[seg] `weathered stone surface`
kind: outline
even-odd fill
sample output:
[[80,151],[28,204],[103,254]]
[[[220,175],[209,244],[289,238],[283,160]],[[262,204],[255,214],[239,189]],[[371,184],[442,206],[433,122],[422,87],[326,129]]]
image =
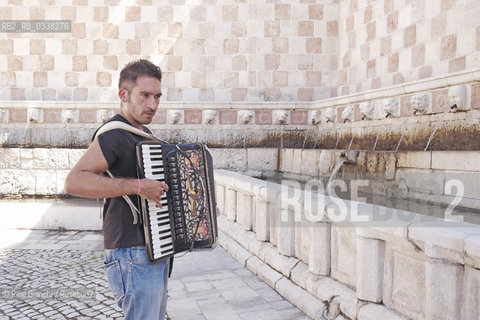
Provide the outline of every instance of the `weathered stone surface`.
[[270,237],[270,226],[268,210],[269,203],[267,201],[261,200],[255,197],[255,224],[256,228],[255,228],[257,240],[262,241],[268,241]]
[[299,307],[303,311],[312,319],[318,319],[322,316],[325,311],[326,307],[324,303],[313,296],[304,290],[294,284],[288,279],[282,278],[276,283],[275,288],[281,295],[285,297]]
[[464,295],[464,319],[480,319],[480,305],[478,302],[480,298],[480,270],[466,266],[465,268],[464,289],[463,293]]
[[[281,279],[283,278],[281,274],[263,262],[262,264],[260,264],[256,270],[256,273],[260,279],[261,279],[271,286],[275,288],[275,284]],[[248,261],[247,263],[247,268],[248,266]]]
[[265,262],[266,258],[266,254],[273,248],[273,244],[269,242],[264,242],[256,240],[252,240],[254,241],[251,241],[248,249],[259,258],[263,261]]
[[247,152],[247,166],[249,170],[270,171],[276,171],[278,165],[277,160],[278,158],[277,153],[277,149],[269,148],[250,148]]
[[426,306],[425,315],[426,319],[460,319],[462,315],[462,302],[463,298],[461,292],[463,292],[464,272],[463,266],[449,263],[436,259],[428,259],[425,266]]
[[423,319],[425,316],[425,266],[424,257],[422,253],[411,250],[400,251],[395,248],[395,250],[387,246],[385,253],[385,267],[384,286],[383,301],[385,305],[401,313],[410,318],[418,318]]
[[225,186],[218,183],[216,183],[215,186],[215,195],[217,215],[224,215],[226,214],[225,209]]
[[228,186],[226,188],[225,196],[225,200],[226,204],[225,209],[228,220],[232,221],[236,221],[237,212],[237,199],[236,190],[230,188],[232,187]]
[[355,228],[339,227],[332,226],[331,231],[331,276],[336,279],[352,286],[356,286],[356,249]]
[[441,151],[432,153],[432,169],[443,170],[459,170],[459,161],[461,158],[461,169],[464,171],[471,171],[480,172],[480,158],[478,152],[464,151],[461,152],[457,151]]
[[330,277],[323,277],[313,282],[312,289],[313,290],[309,290],[315,297],[323,301],[328,302],[332,301],[334,297],[339,297],[339,308],[343,314],[352,319],[355,319],[357,315],[357,309],[359,301],[356,296],[356,292],[347,286],[335,280]]
[[309,271],[314,274],[323,275],[330,275],[331,257],[331,224],[326,222],[318,222],[314,224],[313,229],[310,246],[308,265],[309,267]]
[[383,293],[383,280],[385,251],[385,242],[378,240],[365,238],[357,235],[357,246],[356,250],[357,256],[357,280],[356,291],[359,299],[378,303],[382,301]]
[[247,169],[247,155],[245,149],[229,149],[211,148],[210,151],[212,155],[213,161],[215,168],[230,169],[240,170],[243,169]]
[[399,320],[407,320],[407,318],[391,310],[384,306],[376,304],[366,304],[359,309],[357,320],[376,320],[380,319]]
[[252,230],[253,222],[253,198],[251,194],[245,193],[237,190],[237,215],[236,219],[238,223],[240,223],[245,230]]
[[276,248],[272,247],[271,249],[266,252],[265,258],[265,262],[273,268],[278,271],[289,279],[291,271],[294,267],[299,261],[299,260],[293,257],[287,257],[283,255],[279,254]]
[[397,155],[397,168],[409,168],[426,169],[430,169],[431,165],[432,153],[430,152],[399,152]]

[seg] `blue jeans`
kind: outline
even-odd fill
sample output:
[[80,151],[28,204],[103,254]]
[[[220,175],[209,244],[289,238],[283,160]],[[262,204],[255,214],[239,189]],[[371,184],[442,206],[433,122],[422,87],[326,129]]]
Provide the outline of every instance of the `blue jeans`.
[[165,319],[167,298],[167,288],[169,265],[169,259],[164,259],[154,263],[149,261],[145,247],[135,247],[131,248],[106,249],[104,266],[109,285],[115,299],[118,305],[124,312],[125,320],[132,320],[137,319],[144,320]]

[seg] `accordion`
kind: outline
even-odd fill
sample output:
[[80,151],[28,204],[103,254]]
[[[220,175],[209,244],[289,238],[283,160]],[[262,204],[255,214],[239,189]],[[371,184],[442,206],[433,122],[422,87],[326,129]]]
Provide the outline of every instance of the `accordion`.
[[215,245],[218,233],[217,228],[212,159],[211,155],[203,144],[167,144],[156,142],[144,141],[137,144],[137,166],[140,177],[158,180],[167,184],[170,189],[160,198],[163,208],[159,208],[155,202],[142,198],[140,205],[146,244],[149,260],[154,261],[168,257],[180,252],[202,248],[210,248]]

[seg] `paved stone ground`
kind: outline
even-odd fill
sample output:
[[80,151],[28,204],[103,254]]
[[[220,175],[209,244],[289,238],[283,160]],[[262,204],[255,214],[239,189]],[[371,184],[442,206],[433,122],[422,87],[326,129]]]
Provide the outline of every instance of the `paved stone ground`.
[[[0,320],[11,319],[123,319],[122,313],[111,296],[103,271],[103,238],[101,233],[95,232],[28,230],[0,230]],[[190,253],[176,259],[172,276],[169,285],[168,315],[173,320],[220,319],[224,320],[299,319],[308,319],[305,315],[235,260],[219,246],[212,250]]]

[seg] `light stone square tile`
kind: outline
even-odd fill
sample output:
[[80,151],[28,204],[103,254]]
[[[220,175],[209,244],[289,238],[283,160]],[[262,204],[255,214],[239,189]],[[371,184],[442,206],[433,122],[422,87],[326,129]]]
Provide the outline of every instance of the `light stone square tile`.
[[185,285],[186,289],[190,292],[202,291],[207,290],[212,288],[212,284],[208,281],[197,281],[195,282],[189,282],[185,283]]

